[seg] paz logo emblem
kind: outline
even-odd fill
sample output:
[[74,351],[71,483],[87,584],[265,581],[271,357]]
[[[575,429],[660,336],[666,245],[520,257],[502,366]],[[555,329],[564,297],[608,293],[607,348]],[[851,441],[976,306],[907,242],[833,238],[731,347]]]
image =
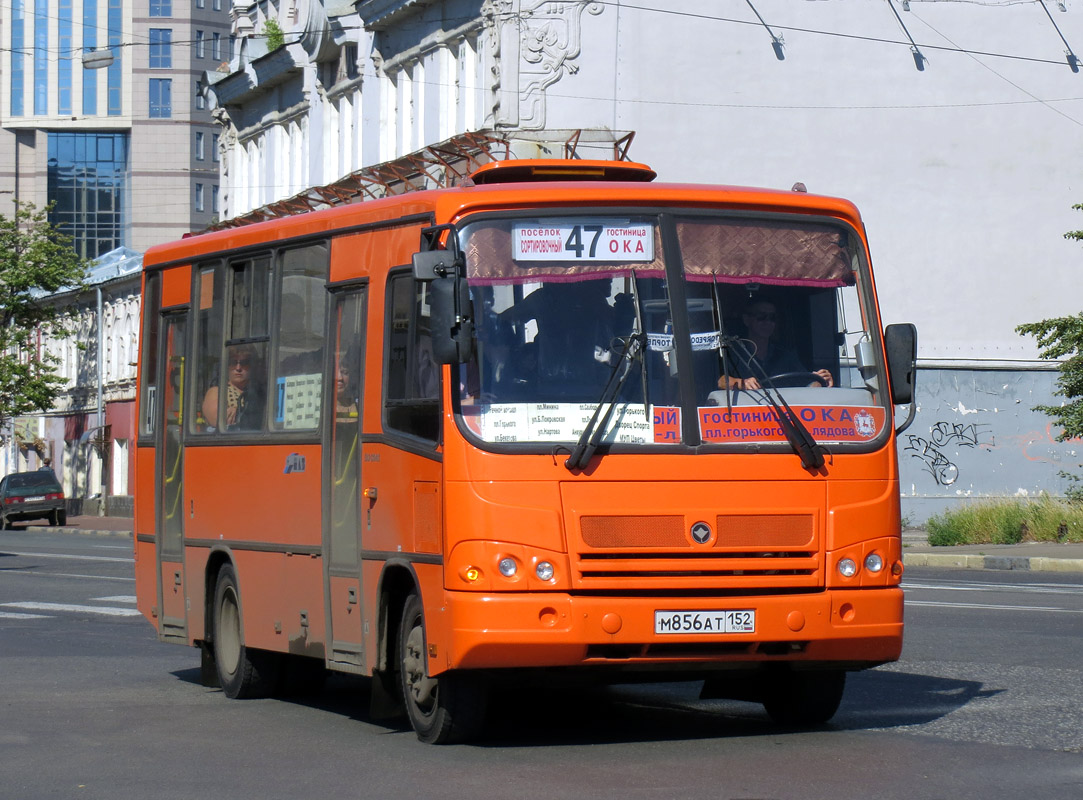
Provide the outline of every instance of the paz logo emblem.
[[712,531],[709,525],[704,522],[696,522],[691,529],[691,535],[694,541],[699,544],[705,544],[712,538]]

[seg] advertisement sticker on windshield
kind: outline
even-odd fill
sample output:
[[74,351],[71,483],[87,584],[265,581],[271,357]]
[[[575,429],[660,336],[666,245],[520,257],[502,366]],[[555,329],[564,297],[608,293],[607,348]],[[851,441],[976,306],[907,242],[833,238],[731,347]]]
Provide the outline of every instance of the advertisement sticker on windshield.
[[653,247],[654,238],[652,226],[647,224],[589,219],[584,221],[566,220],[553,220],[542,223],[521,223],[513,226],[513,258],[517,261],[575,262],[650,262],[654,260]]
[[[798,416],[813,438],[819,442],[858,442],[867,441],[877,436],[886,424],[886,413],[882,407],[826,406],[792,406],[793,412]],[[701,436],[705,442],[785,441],[785,435],[773,410],[763,407],[736,406],[731,409],[720,407],[703,407],[699,409]]]

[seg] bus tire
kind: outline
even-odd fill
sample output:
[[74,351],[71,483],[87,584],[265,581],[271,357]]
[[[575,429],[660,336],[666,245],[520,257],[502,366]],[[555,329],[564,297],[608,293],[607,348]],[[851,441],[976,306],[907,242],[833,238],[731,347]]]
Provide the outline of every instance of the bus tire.
[[263,697],[269,696],[276,685],[280,659],[278,654],[245,647],[243,637],[240,595],[234,566],[226,563],[219,572],[215,589],[213,611],[215,660],[220,684],[226,696],[232,699]]
[[417,593],[411,593],[405,603],[398,637],[397,650],[400,678],[407,715],[420,741],[430,744],[447,744],[467,741],[477,736],[483,727],[488,694],[478,676],[468,673],[446,672],[434,678],[428,675],[424,617],[421,601]]
[[780,673],[769,678],[762,701],[765,709],[774,722],[784,725],[801,726],[813,726],[825,723],[833,717],[841,702],[845,685],[845,672],[841,670],[803,671]]

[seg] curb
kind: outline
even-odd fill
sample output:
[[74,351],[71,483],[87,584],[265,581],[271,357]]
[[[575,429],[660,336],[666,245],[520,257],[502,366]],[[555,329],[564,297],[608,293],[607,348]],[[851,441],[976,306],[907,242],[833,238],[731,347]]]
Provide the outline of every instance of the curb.
[[925,567],[938,567],[960,569],[1015,570],[1053,572],[1083,572],[1083,559],[1072,559],[1041,557],[997,556],[965,554],[905,553],[903,557],[904,566]]
[[26,532],[35,533],[62,533],[101,536],[112,536],[132,538],[132,531],[116,530],[104,530],[88,529],[60,526],[55,527],[51,526],[38,526],[30,525],[25,528]]

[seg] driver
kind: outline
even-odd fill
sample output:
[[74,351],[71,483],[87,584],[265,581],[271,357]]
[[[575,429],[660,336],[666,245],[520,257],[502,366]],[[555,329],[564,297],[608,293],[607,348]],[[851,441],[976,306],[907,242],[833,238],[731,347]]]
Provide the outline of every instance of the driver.
[[[819,376],[827,387],[833,386],[833,379],[829,369],[810,371],[803,365],[795,352],[773,341],[777,322],[777,309],[771,301],[761,299],[751,303],[741,316],[747,333],[741,343],[752,353],[752,360],[761,367],[762,371],[731,350],[728,380],[730,389],[754,390],[762,388],[758,376],[762,374],[773,376],[788,373],[804,373]],[[726,375],[719,378],[719,388],[726,388]],[[820,381],[812,381],[809,386],[821,386]]]

